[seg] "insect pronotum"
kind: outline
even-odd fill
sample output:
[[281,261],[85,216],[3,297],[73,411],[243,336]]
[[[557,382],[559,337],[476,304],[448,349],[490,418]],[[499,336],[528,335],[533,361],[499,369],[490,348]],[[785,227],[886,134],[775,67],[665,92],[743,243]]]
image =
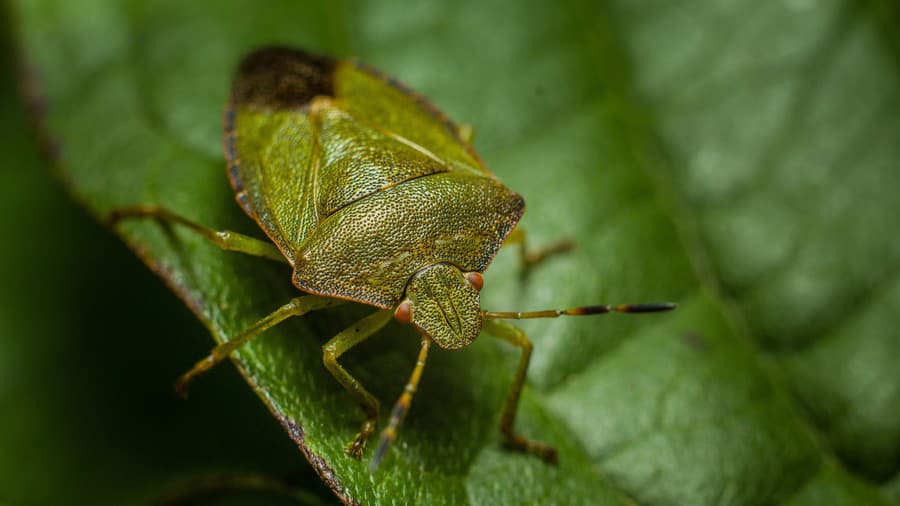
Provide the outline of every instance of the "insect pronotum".
[[527,251],[524,232],[515,228],[524,210],[524,200],[490,173],[471,145],[470,129],[457,127],[425,98],[367,66],[287,48],[269,47],[248,54],[239,66],[225,114],[224,146],[229,176],[240,206],[263,230],[272,243],[228,231],[215,231],[157,205],[141,205],[112,211],[110,222],[133,217],[151,218],[187,227],[222,248],[285,262],[293,268],[293,284],[307,295],[297,297],[219,347],[179,378],[177,389],[183,393],[192,379],[222,361],[242,345],[286,319],[351,301],[379,308],[323,345],[323,364],[360,405],[366,417],[358,433],[345,447],[346,453],[359,460],[376,425],[381,403],[338,363],[339,357],[393,320],[415,327],[422,339],[418,359],[404,391],[395,404],[369,467],[374,471],[386,455],[416,392],[432,341],[445,350],[469,346],[483,331],[521,348],[521,358],[502,414],[500,430],[509,446],[555,463],[558,457],[554,448],[515,431],[515,417],[533,346],[521,329],[499,320],[602,314],[610,312],[637,313],[665,311],[676,307],[670,303],[605,305],[527,312],[482,311],[479,294],[484,282],[482,275],[502,244],[519,244],[525,270],[551,254],[569,249],[565,241],[541,251]]

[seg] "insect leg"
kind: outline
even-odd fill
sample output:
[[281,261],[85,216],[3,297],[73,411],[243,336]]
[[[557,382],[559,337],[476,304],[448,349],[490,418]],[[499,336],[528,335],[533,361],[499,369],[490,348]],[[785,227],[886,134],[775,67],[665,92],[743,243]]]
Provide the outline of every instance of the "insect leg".
[[516,227],[507,237],[504,245],[518,244],[520,248],[520,255],[523,266],[523,276],[527,276],[531,269],[537,264],[552,256],[569,251],[574,248],[574,242],[567,239],[560,240],[542,248],[529,250],[526,243],[526,232],[520,227]]
[[107,217],[108,223],[113,226],[124,219],[135,218],[149,218],[165,223],[175,223],[187,227],[224,250],[235,251],[286,263],[290,263],[274,244],[231,231],[217,231],[199,224],[175,213],[162,206],[150,205],[139,205],[114,210]]
[[392,411],[388,427],[382,431],[378,447],[369,467],[371,472],[375,472],[386,455],[396,436],[399,425],[403,421],[411,403],[413,396],[418,389],[418,385],[422,375],[431,342],[431,338],[423,334],[421,343],[421,347],[416,364],[404,390],[403,394],[399,397]]
[[295,298],[272,313],[261,319],[248,329],[224,343],[217,346],[205,357],[199,361],[187,372],[178,379],[175,386],[177,392],[185,398],[190,383],[194,378],[210,369],[230,356],[230,354],[264,331],[291,317],[303,315],[308,312],[338,305],[345,301],[332,298],[309,295]]
[[380,406],[379,401],[369,392],[348,372],[338,363],[337,359],[348,350],[365,340],[389,322],[392,318],[392,310],[380,310],[360,320],[331,339],[323,347],[323,361],[325,366],[355,399],[366,415],[366,419],[363,423],[359,433],[345,447],[345,452],[355,458],[361,458],[363,450],[368,439],[374,431]]
[[506,341],[522,349],[520,361],[503,410],[500,429],[505,438],[508,445],[518,450],[532,453],[550,463],[558,463],[558,456],[556,450],[547,444],[529,439],[515,432],[514,425],[522,389],[525,381],[533,346],[523,330],[509,324],[492,320],[485,320],[483,330],[489,334]]

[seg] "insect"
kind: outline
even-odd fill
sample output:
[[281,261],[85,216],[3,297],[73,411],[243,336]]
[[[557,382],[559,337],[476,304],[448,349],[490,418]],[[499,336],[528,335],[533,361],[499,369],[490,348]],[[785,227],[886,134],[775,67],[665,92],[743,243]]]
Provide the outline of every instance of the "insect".
[[501,183],[486,167],[471,145],[470,130],[458,127],[423,97],[366,65],[281,47],[267,47],[248,54],[239,65],[224,119],[224,148],[229,177],[240,206],[261,227],[272,243],[228,231],[215,231],[159,206],[147,205],[119,209],[110,214],[111,221],[140,217],[186,226],[222,248],[289,263],[294,286],[307,294],[297,297],[218,347],[178,379],[177,388],[183,393],[194,378],[227,358],[233,351],[283,320],[351,301],[379,308],[323,345],[323,364],[359,404],[365,417],[358,433],[345,447],[346,453],[358,460],[375,429],[381,403],[338,362],[339,357],[393,320],[413,326],[422,339],[418,360],[382,434],[369,468],[376,470],[394,439],[417,389],[432,342],[450,351],[470,345],[482,331],[520,347],[521,356],[501,419],[501,432],[508,446],[556,463],[555,448],[515,432],[515,417],[533,346],[523,331],[501,320],[600,314],[613,311],[629,313],[657,312],[674,308],[674,304],[599,305],[529,312],[492,312],[481,309],[482,275],[502,244],[519,244],[526,269],[546,256],[567,248],[564,242],[543,251],[526,251],[524,232],[515,228],[524,210],[524,199]]

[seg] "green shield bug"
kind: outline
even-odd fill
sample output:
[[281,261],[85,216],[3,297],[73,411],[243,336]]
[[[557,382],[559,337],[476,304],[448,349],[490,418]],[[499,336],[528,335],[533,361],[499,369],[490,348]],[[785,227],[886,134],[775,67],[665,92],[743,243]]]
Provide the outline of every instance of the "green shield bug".
[[540,252],[527,252],[522,231],[515,228],[524,210],[524,200],[490,173],[471,146],[468,129],[458,127],[422,96],[365,65],[274,46],[252,52],[240,63],[225,116],[224,146],[228,172],[239,205],[264,231],[271,243],[228,231],[215,231],[158,206],[146,205],[119,209],[110,214],[111,223],[129,217],[146,217],[186,226],[222,248],[285,262],[293,268],[292,283],[307,295],[297,297],[217,348],[180,378],[176,387],[183,393],[191,380],[229,356],[237,348],[285,319],[350,301],[379,308],[323,345],[323,365],[343,385],[361,407],[366,417],[357,435],[345,447],[347,454],[359,459],[376,425],[380,404],[338,361],[338,357],[385,326],[392,319],[413,326],[422,338],[418,359],[405,389],[395,405],[369,468],[376,469],[386,454],[415,394],[432,341],[444,349],[459,349],[472,343],[482,331],[521,348],[521,357],[501,419],[501,433],[511,447],[556,463],[555,449],[515,432],[514,421],[533,346],[522,330],[498,320],[599,314],[613,311],[629,313],[654,312],[674,309],[674,304],[601,305],[528,312],[492,312],[482,310],[479,295],[485,270],[502,244],[519,243],[526,268],[553,252],[567,249],[564,243]]

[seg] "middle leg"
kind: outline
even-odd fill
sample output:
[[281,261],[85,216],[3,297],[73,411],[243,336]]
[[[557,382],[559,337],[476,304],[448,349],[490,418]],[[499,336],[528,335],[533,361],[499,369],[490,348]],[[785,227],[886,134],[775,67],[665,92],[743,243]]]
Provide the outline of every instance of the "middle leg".
[[198,376],[204,373],[227,358],[235,351],[270,328],[289,318],[303,315],[309,312],[336,306],[345,302],[338,299],[309,295],[293,298],[293,299],[275,311],[258,321],[252,326],[236,336],[212,349],[208,355],[199,361],[187,372],[180,376],[175,385],[176,392],[183,397],[186,397],[189,384]]
[[506,341],[522,350],[520,361],[503,410],[500,429],[505,438],[508,445],[518,450],[532,453],[550,463],[558,463],[557,451],[552,447],[544,443],[527,438],[516,432],[514,426],[520,399],[521,391],[524,385],[533,345],[522,330],[508,323],[491,320],[485,320],[483,329],[487,333]]
[[569,251],[574,248],[574,242],[568,239],[563,239],[538,249],[528,249],[526,242],[526,232],[520,227],[516,227],[507,237],[504,245],[508,245],[519,244],[520,257],[523,267],[522,276],[526,277],[530,272],[533,267],[550,257]]

